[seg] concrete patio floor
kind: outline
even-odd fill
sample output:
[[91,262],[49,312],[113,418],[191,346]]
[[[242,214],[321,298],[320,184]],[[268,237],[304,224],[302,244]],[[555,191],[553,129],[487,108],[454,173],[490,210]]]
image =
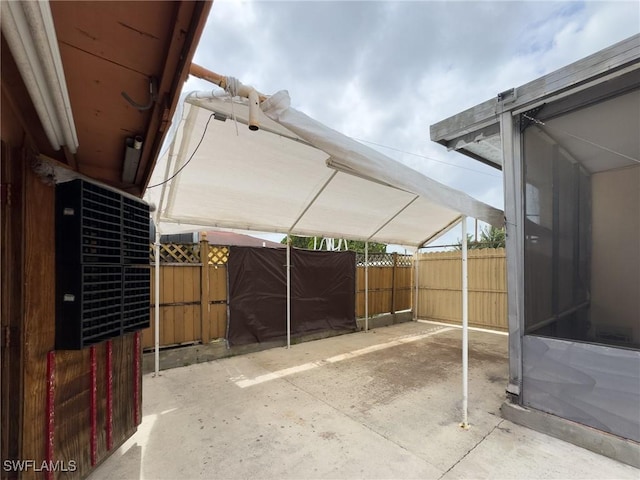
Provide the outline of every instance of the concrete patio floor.
[[507,336],[477,331],[470,331],[469,412],[470,430],[459,429],[461,418],[461,330],[434,324],[412,322],[295,345],[289,351],[279,348],[161,372],[161,377],[143,376],[143,419],[137,433],[91,474],[90,479],[304,479],[409,478],[432,479],[486,478],[640,478],[640,470],[501,419],[499,411],[507,382]]

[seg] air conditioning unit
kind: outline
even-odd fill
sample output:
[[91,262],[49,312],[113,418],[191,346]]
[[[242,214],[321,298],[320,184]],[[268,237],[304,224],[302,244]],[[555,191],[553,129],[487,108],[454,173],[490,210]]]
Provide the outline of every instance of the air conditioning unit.
[[90,182],[80,179],[56,185],[56,350],[75,350],[149,326],[150,309],[149,228],[149,208],[147,204]]

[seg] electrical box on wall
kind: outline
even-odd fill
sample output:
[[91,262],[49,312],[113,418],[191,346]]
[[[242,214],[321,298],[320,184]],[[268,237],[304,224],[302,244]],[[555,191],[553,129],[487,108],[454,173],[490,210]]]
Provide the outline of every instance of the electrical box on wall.
[[75,350],[149,326],[150,282],[148,229],[149,225],[149,206],[144,202],[124,196],[114,191],[83,180],[76,180],[56,185],[56,350]]

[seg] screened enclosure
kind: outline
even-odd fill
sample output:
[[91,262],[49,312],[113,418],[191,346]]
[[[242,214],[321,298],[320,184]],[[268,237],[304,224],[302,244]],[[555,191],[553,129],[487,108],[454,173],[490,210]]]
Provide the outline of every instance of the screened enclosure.
[[[496,97],[431,126],[431,139],[502,170],[504,179],[507,261],[509,340],[509,401],[504,405],[515,420],[572,442],[580,435],[566,433],[576,426],[558,422],[568,420],[636,442],[640,440],[640,231],[640,35],[635,35],[599,52],[521,86],[499,93]],[[606,455],[617,455],[616,449],[602,447],[609,437],[603,437],[588,447]],[[532,425],[527,412],[554,428]],[[530,410],[511,408],[512,402]]]
[[[637,362],[640,345],[640,233],[640,125],[640,89],[635,89],[583,108],[546,119],[543,108],[522,134],[522,158],[524,170],[524,289],[523,403],[636,441],[640,440],[640,421],[637,408],[640,391],[640,369]],[[533,118],[523,113],[521,121]]]
[[[637,120],[640,109],[640,90],[635,90],[598,104],[549,119],[537,119],[523,132],[524,192],[525,219],[524,226],[525,276],[525,333],[545,336],[640,349],[640,295],[638,283],[640,268],[640,244],[638,240],[640,212],[640,164],[633,160],[638,148]],[[611,145],[617,154],[583,142],[564,133],[569,127],[573,136],[593,138],[605,123],[610,130],[601,146]],[[636,122],[630,121],[636,111]]]

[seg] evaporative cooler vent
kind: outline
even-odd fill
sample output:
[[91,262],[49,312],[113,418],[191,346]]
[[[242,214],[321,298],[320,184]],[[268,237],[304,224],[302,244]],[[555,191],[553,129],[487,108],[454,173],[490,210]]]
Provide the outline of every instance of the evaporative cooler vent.
[[146,204],[83,180],[73,181],[56,185],[56,349],[78,349],[149,326],[150,284],[148,229],[149,208]]

